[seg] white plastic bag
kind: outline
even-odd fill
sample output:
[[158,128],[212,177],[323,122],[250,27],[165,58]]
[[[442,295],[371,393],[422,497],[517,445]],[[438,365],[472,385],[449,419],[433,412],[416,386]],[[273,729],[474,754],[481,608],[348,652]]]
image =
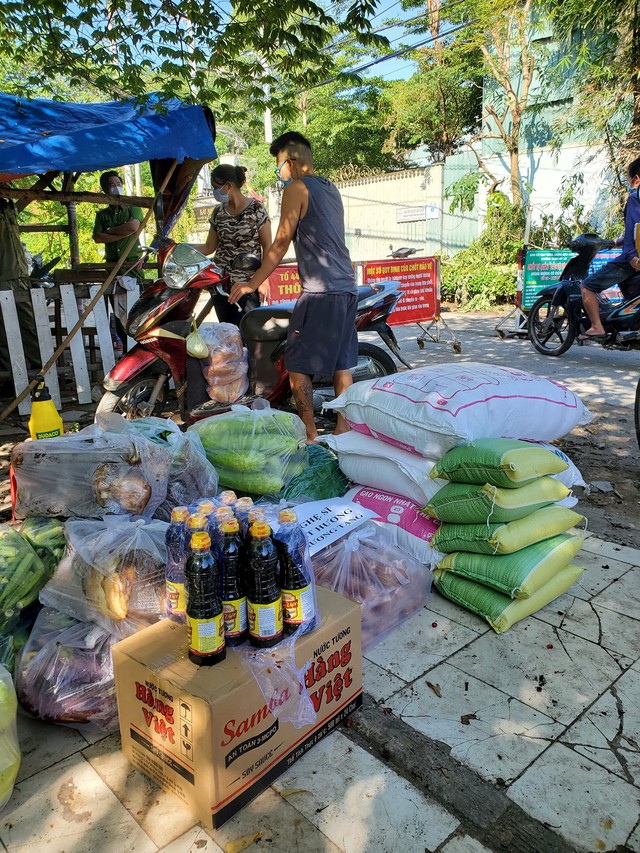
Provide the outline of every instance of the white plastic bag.
[[337,453],[340,467],[343,472],[352,482],[370,487],[374,489],[402,496],[423,506],[447,482],[439,479],[435,480],[430,479],[429,473],[435,463],[418,454],[407,451],[353,430],[344,434],[322,436],[321,440]]
[[127,514],[151,516],[166,498],[171,459],[167,450],[151,442],[141,435],[110,433],[93,424],[77,433],[39,441],[25,441],[15,446],[11,457],[17,488],[15,515],[20,518],[31,516],[100,517],[106,514]]
[[0,664],[0,812],[11,798],[13,786],[19,770],[21,757],[17,733],[17,699],[11,676],[5,667]]
[[308,661],[300,668],[296,667],[295,654],[295,642],[302,631],[300,627],[296,632],[272,648],[258,649],[246,645],[237,649],[254,677],[272,714],[282,722],[291,722],[297,729],[316,722],[316,714],[303,677],[312,661]]
[[248,375],[248,354],[244,348],[239,330],[235,325],[227,323],[210,323],[200,328],[201,336],[207,347],[207,354],[201,363],[204,377],[207,383],[210,398],[220,403],[231,404],[235,402],[247,392],[249,386]]
[[154,516],[165,521],[169,521],[172,507],[192,504],[204,497],[213,497],[218,491],[218,477],[214,467],[208,460],[198,433],[194,432],[183,432],[173,420],[155,417],[126,420],[114,413],[97,415],[96,424],[107,432],[124,433],[143,436],[153,443],[165,448],[169,452],[171,460],[166,499],[156,510]]
[[77,727],[109,733],[118,731],[118,717],[111,651],[115,638],[104,629],[91,623],[82,622],[51,608],[43,608],[37,618],[28,641],[21,654],[16,669],[16,685],[21,704],[38,718]]
[[273,410],[268,405],[264,408],[253,409],[243,406],[233,406],[230,412],[214,416],[198,422],[188,429],[199,434],[208,458],[218,473],[220,485],[243,494],[268,495],[280,493],[291,479],[308,466],[305,429],[301,420],[292,413]]
[[83,622],[93,622],[121,639],[161,618],[164,614],[165,574],[166,553],[165,540],[167,524],[161,521],[132,520],[128,518],[108,516],[100,520],[69,520],[66,525],[67,550],[52,579],[40,593],[40,601],[45,605],[54,608]]
[[561,437],[578,425],[588,423],[592,416],[574,393],[557,382],[520,370],[479,363],[450,363],[407,371],[356,384],[326,406],[344,415],[354,430],[429,458],[437,459],[460,442],[495,437],[549,441]]
[[429,595],[432,575],[430,570],[393,544],[386,532],[371,522],[359,527],[312,557],[312,562],[317,584],[362,603],[362,651],[370,649],[401,625],[425,605]]

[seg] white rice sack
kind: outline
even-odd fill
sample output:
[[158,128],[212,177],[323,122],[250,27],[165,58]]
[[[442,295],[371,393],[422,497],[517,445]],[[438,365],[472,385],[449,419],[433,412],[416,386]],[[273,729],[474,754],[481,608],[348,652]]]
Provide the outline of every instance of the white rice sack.
[[354,430],[343,434],[322,436],[321,440],[337,453],[340,469],[352,481],[388,493],[402,496],[422,506],[426,505],[436,492],[445,485],[446,481],[438,479],[432,480],[429,475],[435,462]]
[[567,469],[559,473],[552,476],[564,484],[567,488],[572,489],[574,486],[585,487],[586,483],[580,471],[577,467],[565,453],[557,447],[553,445],[545,443],[538,443],[541,448],[547,449],[552,452],[567,464]]
[[355,384],[327,406],[346,417],[353,430],[426,457],[436,459],[461,442],[493,437],[551,441],[590,421],[592,417],[577,395],[555,381],[519,370],[480,363],[461,363],[457,362],[407,371]]
[[376,515],[371,519],[384,529],[396,546],[427,566],[433,566],[445,556],[431,546],[431,540],[440,527],[440,522],[422,515],[420,505],[399,495],[395,495],[373,489],[356,486],[347,493],[344,498],[365,507]]

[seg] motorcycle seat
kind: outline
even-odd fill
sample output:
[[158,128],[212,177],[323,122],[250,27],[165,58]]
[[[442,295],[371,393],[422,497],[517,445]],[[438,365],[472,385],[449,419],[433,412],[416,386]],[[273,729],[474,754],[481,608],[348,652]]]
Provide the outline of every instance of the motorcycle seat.
[[292,310],[294,303],[281,303],[273,306],[263,306],[253,309],[243,316],[240,322],[240,331],[244,341],[275,341],[282,340],[286,337]]
[[379,288],[372,287],[371,285],[364,285],[358,287],[357,292],[358,298],[358,302],[362,301],[366,299],[371,296],[375,295],[379,292]]

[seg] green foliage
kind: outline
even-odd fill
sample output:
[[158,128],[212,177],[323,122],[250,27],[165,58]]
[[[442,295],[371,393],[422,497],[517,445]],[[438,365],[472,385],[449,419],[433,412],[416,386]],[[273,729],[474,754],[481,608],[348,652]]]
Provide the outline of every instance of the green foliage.
[[495,192],[488,197],[484,232],[468,248],[451,257],[443,257],[441,267],[441,291],[443,300],[456,302],[464,306],[466,310],[485,310],[496,304],[510,301],[515,296],[517,265],[517,254],[522,245],[525,221],[523,213],[519,205],[513,205],[503,193]]
[[476,130],[480,121],[482,92],[482,64],[480,51],[460,51],[455,40],[450,45],[440,49],[422,49],[419,54],[419,71],[406,81],[398,80],[387,87],[382,96],[385,112],[382,120],[388,135],[386,149],[403,151],[423,144],[433,156],[450,155],[460,148],[465,137]]
[[380,97],[386,86],[382,81],[372,80],[357,86],[345,88],[344,84],[338,81],[309,92],[306,104],[307,124],[298,128],[311,140],[314,153],[314,168],[320,173],[332,178],[336,178],[336,172],[347,165],[380,171],[398,167],[398,158],[391,152],[383,151],[386,133],[380,122],[379,109]]
[[542,6],[553,22],[555,35],[564,50],[555,68],[557,74],[574,76],[576,96],[574,102],[559,124],[558,131],[560,138],[569,138],[576,128],[598,143],[604,141],[613,168],[620,169],[637,151],[638,132],[640,128],[640,6],[625,0],[598,0],[594,3],[584,4],[578,0],[542,0]]
[[464,175],[445,189],[444,194],[444,198],[450,202],[449,207],[451,214],[458,210],[463,213],[473,211],[475,204],[475,198],[481,183],[486,182],[486,178],[480,170],[478,170]]
[[[291,103],[282,97],[282,86],[290,90],[303,89],[333,73],[335,51],[330,49],[335,33],[351,33],[360,44],[383,44],[385,40],[372,33],[370,19],[375,13],[375,0],[351,0],[334,8],[332,15],[314,0],[291,0],[277,5],[268,0],[231,0],[228,11],[212,0],[181,0],[180,4],[158,0],[80,0],[75,4],[54,0],[4,0],[0,7],[0,62],[22,70],[23,92],[47,92],[56,96],[56,83],[62,75],[71,87],[93,88],[108,98],[141,97],[149,91],[158,91],[164,96],[214,104],[221,116],[241,92],[255,104],[267,102],[276,111]],[[271,93],[266,95],[264,85],[271,86]]]
[[[581,198],[581,194],[584,184],[584,173],[576,173],[565,177],[561,182],[559,199],[560,212],[557,216],[543,211],[531,229],[529,244],[532,248],[564,248],[576,234],[592,232],[597,230],[592,214],[586,210]],[[602,236],[607,236],[609,232],[605,231]],[[619,230],[618,222],[615,235]]]

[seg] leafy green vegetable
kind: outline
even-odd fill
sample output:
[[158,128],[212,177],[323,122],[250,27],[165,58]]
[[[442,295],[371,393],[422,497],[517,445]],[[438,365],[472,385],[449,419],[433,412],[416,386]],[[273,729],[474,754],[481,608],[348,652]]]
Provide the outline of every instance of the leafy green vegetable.
[[282,496],[288,500],[304,497],[314,500],[326,500],[344,495],[348,487],[348,480],[340,470],[337,458],[329,449],[320,445],[311,445],[307,448],[309,461],[309,466],[292,478],[286,488]]

